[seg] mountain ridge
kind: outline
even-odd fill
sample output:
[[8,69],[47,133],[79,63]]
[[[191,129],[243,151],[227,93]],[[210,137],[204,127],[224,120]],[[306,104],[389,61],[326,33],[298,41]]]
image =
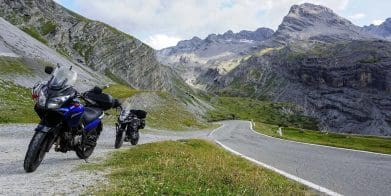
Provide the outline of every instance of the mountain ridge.
[[391,40],[391,18],[387,18],[384,22],[379,25],[373,25],[373,24],[368,26],[364,26],[363,28],[366,32],[374,34],[386,39]]
[[[263,41],[269,39],[274,32],[273,30],[266,28],[259,28],[254,31],[248,31],[244,30],[237,33],[234,33],[230,30],[222,34],[210,34],[204,40],[198,37],[194,37],[189,40],[185,40],[181,41],[175,46],[167,48],[157,51],[157,56],[159,61],[170,66],[177,71],[188,84],[194,87],[203,89],[205,87],[196,85],[198,77],[203,75],[208,72],[210,68],[217,69],[220,75],[226,73],[237,65],[238,65],[243,55],[250,53],[256,49]],[[209,66],[203,66],[207,64]]]

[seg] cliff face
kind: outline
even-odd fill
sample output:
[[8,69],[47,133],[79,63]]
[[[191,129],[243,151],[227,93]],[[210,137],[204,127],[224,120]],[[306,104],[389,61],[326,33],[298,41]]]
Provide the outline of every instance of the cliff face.
[[320,127],[325,130],[363,134],[384,135],[391,135],[391,65],[391,43],[386,41],[365,41],[358,40],[335,44],[303,44],[299,42],[277,50],[271,51],[261,56],[253,56],[243,63],[236,69],[225,76],[219,78],[215,85],[210,85],[212,91],[223,94],[244,96],[248,96],[260,99],[291,102],[302,106],[306,114],[317,118],[320,122]]
[[95,70],[108,76],[114,80],[123,83],[127,83],[136,88],[155,90],[176,91],[180,88],[185,88],[178,76],[168,67],[161,65],[156,59],[154,50],[135,38],[127,34],[121,32],[103,23],[87,19],[62,7],[51,0],[24,1],[22,0],[0,0],[0,16],[4,18],[42,42],[67,57],[77,62],[88,66]]

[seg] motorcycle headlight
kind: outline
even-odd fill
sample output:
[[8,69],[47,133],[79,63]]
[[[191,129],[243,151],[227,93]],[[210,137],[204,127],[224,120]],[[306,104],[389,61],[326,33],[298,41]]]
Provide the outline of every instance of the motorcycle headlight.
[[128,116],[129,112],[124,110],[122,111],[121,112],[119,118],[120,121],[124,121]]
[[46,101],[47,99],[45,94],[44,91],[41,90],[39,93],[38,101],[38,105],[42,107],[45,107]]
[[55,109],[60,107],[64,102],[70,98],[70,95],[65,95],[67,96],[62,96],[51,98],[48,100],[47,104],[47,108],[50,109]]

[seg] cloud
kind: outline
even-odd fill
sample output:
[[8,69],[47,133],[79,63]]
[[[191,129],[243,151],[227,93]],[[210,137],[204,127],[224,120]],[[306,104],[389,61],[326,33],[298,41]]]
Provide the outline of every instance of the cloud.
[[[171,0],[96,0],[92,1],[88,0],[71,0],[72,4],[77,7],[79,13],[87,17],[107,23],[138,38],[147,43],[156,43],[155,47],[159,47],[157,39],[161,43],[175,43],[172,38],[179,37],[188,39],[194,36],[205,37],[211,33],[222,33],[228,30],[232,30],[235,32],[242,30],[254,30],[260,27],[267,27],[276,29],[293,4],[298,4],[307,2],[324,5],[335,10],[344,10],[348,4],[349,0],[275,0]],[[60,4],[65,1],[59,1]]]
[[157,35],[153,35],[147,38],[145,42],[152,47],[157,50],[162,49],[167,47],[176,45],[180,40],[183,40],[179,37],[173,37],[162,34],[155,34]]
[[349,19],[356,20],[362,19],[366,17],[366,15],[362,13],[358,13],[353,15],[352,15],[348,17]]
[[386,20],[379,19],[378,20],[374,20],[371,22],[375,25],[379,25],[381,24]]

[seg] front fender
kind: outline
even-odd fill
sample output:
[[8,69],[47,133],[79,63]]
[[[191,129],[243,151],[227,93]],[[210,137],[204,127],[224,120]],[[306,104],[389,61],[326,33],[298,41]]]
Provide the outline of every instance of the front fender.
[[40,132],[46,133],[50,133],[55,131],[55,128],[54,127],[50,127],[43,125],[39,124],[35,129],[35,131]]

